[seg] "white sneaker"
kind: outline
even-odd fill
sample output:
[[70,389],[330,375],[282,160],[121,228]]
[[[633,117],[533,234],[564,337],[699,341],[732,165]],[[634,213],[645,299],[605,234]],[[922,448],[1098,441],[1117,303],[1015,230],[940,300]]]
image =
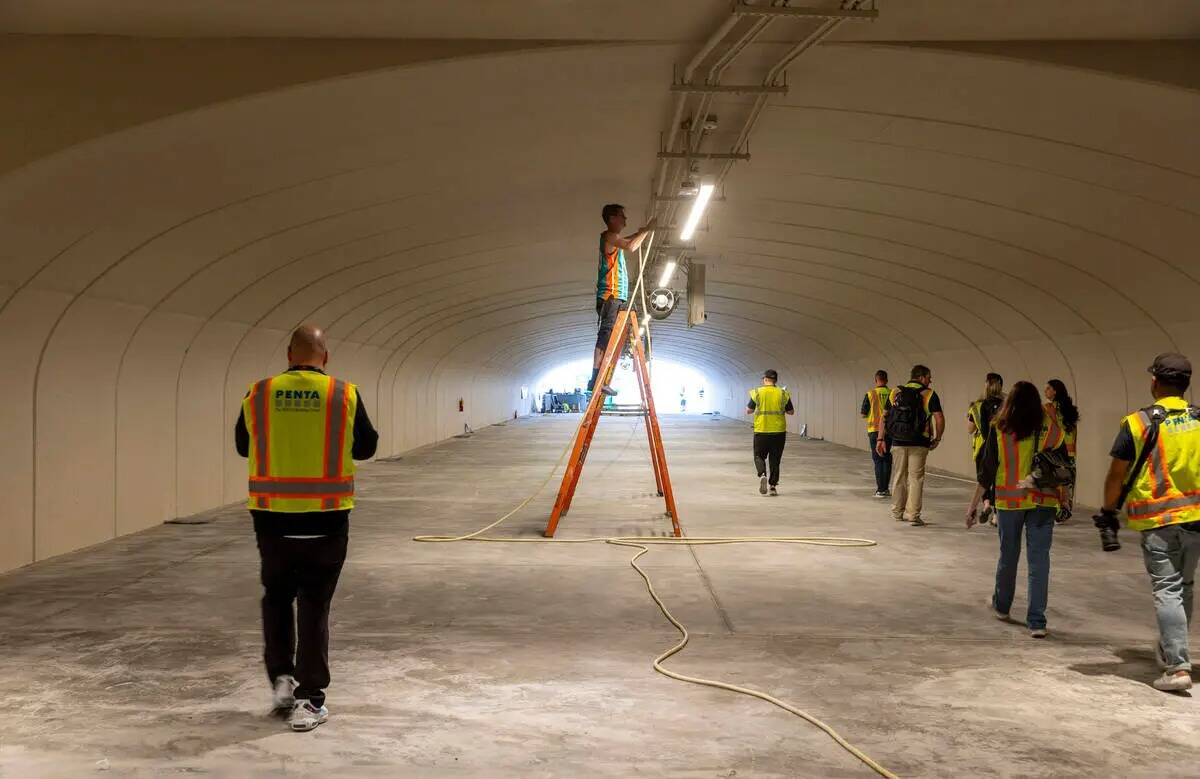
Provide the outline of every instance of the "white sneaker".
[[772,485],[769,489],[769,495],[772,496],[778,496],[778,492],[776,487]]
[[327,706],[315,707],[307,700],[296,700],[288,720],[288,724],[293,731],[304,732],[313,730],[321,724],[327,721],[329,714]]
[[284,710],[293,708],[295,704],[294,691],[297,685],[293,676],[284,674],[276,678],[273,688],[273,707],[277,710]]
[[768,476],[762,475],[759,481],[759,490],[760,494],[766,495],[768,490]]
[[1191,688],[1193,684],[1190,673],[1184,672],[1164,672],[1164,674],[1153,681],[1152,686],[1159,691],[1177,692],[1185,691]]
[[1030,631],[1030,636],[1035,639],[1041,639],[1046,638],[1047,634],[1047,630],[1044,628],[1031,628]]

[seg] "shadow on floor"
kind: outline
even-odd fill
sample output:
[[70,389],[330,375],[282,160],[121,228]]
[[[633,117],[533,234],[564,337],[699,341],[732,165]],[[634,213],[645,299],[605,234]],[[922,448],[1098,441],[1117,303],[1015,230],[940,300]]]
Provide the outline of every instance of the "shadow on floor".
[[[1150,686],[1151,682],[1161,673],[1152,649],[1125,648],[1115,650],[1114,654],[1120,659],[1116,662],[1100,663],[1082,663],[1070,665],[1069,669],[1087,676],[1114,676]],[[1191,697],[1189,693],[1179,693],[1186,697]]]

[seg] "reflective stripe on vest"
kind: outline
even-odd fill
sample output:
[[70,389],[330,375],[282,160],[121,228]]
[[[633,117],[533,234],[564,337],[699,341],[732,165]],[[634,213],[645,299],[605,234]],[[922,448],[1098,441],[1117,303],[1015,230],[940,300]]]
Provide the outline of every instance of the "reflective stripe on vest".
[[773,385],[766,385],[750,391],[750,398],[755,402],[754,417],[754,432],[759,433],[781,433],[786,432],[786,422],[784,418],[786,406],[790,397],[788,392]]
[[263,380],[252,386],[242,406],[252,441],[248,488],[250,508],[289,513],[348,509],[354,506],[354,464],[350,455],[352,436],[347,434],[358,400],[352,385],[317,372],[298,370]]
[[[1200,520],[1200,421],[1193,419],[1188,410],[1188,402],[1179,396],[1159,399],[1158,405],[1167,410],[1169,414],[1160,424],[1156,447],[1148,454],[1144,469],[1136,476],[1125,505],[1130,528],[1141,531],[1163,526]],[[1140,454],[1151,426],[1150,414],[1143,410],[1125,417],[1135,444],[1135,457]]]
[[1026,510],[1038,507],[1058,508],[1060,504],[1058,492],[1024,487],[1019,484],[1031,473],[1035,451],[1043,451],[1056,449],[1063,444],[1063,433],[1055,418],[1043,411],[1043,424],[1039,434],[1018,440],[1015,434],[996,430],[998,445],[998,462],[995,488],[997,508],[1003,510]]

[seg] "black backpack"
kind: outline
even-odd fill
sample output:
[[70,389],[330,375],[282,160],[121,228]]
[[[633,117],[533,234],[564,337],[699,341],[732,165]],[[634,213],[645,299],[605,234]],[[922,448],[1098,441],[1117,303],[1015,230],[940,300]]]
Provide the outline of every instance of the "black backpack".
[[886,421],[886,432],[895,442],[911,442],[927,440],[928,417],[921,394],[925,390],[906,386],[901,386],[892,393]]

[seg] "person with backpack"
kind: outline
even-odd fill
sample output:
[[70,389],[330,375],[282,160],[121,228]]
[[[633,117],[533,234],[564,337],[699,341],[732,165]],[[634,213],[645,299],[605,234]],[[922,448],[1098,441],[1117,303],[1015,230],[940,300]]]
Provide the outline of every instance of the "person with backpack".
[[[993,418],[1004,400],[1003,379],[1000,374],[990,372],[986,374],[984,391],[980,398],[973,402],[968,410],[967,427],[970,438],[973,463],[978,466],[980,455],[987,438]],[[994,507],[994,495],[983,495],[983,489],[977,486],[975,493],[968,507],[967,513],[969,526],[977,522],[996,526],[995,514],[990,509],[981,516],[979,512],[980,500],[987,499],[985,506]]]
[[883,456],[887,450],[886,438],[891,438],[893,462],[892,493],[892,517],[898,521],[908,521],[913,526],[922,526],[926,524],[921,517],[926,460],[930,451],[939,445],[945,428],[945,421],[939,396],[931,389],[932,373],[925,365],[915,365],[912,369],[909,382],[893,391],[885,405],[884,422],[885,437],[877,440],[876,453]]
[[1159,632],[1155,652],[1162,675],[1151,684],[1160,691],[1181,692],[1192,688],[1188,633],[1192,613],[1194,576],[1200,556],[1200,410],[1183,397],[1189,388],[1192,369],[1190,361],[1181,354],[1167,353],[1158,355],[1149,370],[1152,375],[1150,388],[1155,404],[1125,416],[1110,452],[1112,458],[1104,485],[1103,508],[1092,520],[1101,531],[1106,552],[1119,548],[1116,537],[1119,526],[1118,513],[1124,504],[1129,528],[1140,532],[1144,563],[1150,577]]
[[[872,454],[876,483],[876,491],[873,497],[880,498],[891,497],[890,486],[892,467],[892,456],[890,452],[890,441],[881,429],[884,410],[890,396],[891,390],[888,386],[888,373],[882,369],[875,373],[874,386],[866,392],[861,403],[860,414],[866,423],[869,446]],[[884,454],[880,454],[876,449],[881,437],[885,440]]]
[[[1045,407],[1047,412],[1055,415],[1065,434],[1067,456],[1073,467],[1076,461],[1077,427],[1080,415],[1064,383],[1058,379],[1051,379],[1047,384],[1044,391],[1046,402]],[[1059,525],[1071,518],[1075,485],[1073,483],[1062,487],[1060,498],[1061,506],[1055,520]]]
[[1050,452],[1065,458],[1064,434],[1055,417],[1042,407],[1035,385],[1020,380],[1015,384],[997,413],[988,434],[977,468],[977,481],[986,493],[994,493],[1000,540],[1000,551],[993,594],[989,602],[993,615],[1007,621],[1014,597],[1022,533],[1025,537],[1028,557],[1028,606],[1026,623],[1032,638],[1045,638],[1047,631],[1046,614],[1054,518],[1059,506],[1058,485],[1047,484],[1037,464],[1041,453]]

